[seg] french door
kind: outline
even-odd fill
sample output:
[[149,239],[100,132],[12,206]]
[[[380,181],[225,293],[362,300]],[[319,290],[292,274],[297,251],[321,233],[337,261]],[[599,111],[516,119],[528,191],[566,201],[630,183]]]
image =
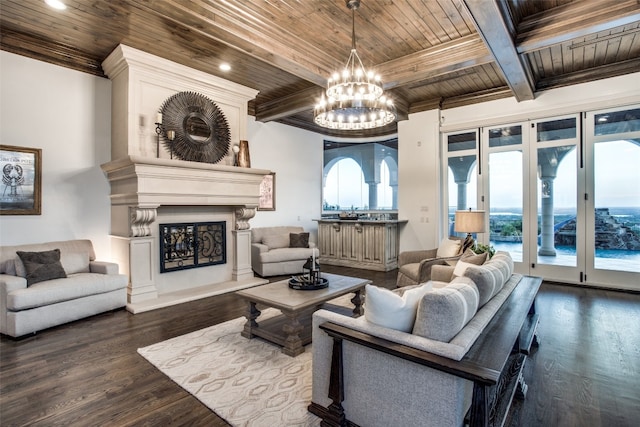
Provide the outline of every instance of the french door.
[[640,109],[635,107],[584,113],[489,127],[444,135],[448,175],[445,179],[450,234],[454,234],[452,223],[453,211],[466,208],[483,209],[488,213],[485,233],[476,236],[477,241],[491,244],[497,250],[510,251],[517,272],[540,276],[553,281],[640,290]]
[[528,211],[531,219],[528,230],[529,262],[529,273],[550,280],[573,283],[584,282],[585,236],[582,231],[585,226],[585,215],[584,202],[580,195],[584,193],[584,163],[580,160],[583,154],[580,142],[581,128],[580,116],[576,114],[566,116],[529,122],[529,152],[532,166],[529,176],[530,194]]
[[589,112],[584,114],[585,130],[585,168],[592,172],[587,174],[587,186],[585,194],[586,224],[585,234],[586,246],[586,264],[585,273],[587,282],[605,286],[611,285],[627,289],[640,290],[640,105],[635,107]]

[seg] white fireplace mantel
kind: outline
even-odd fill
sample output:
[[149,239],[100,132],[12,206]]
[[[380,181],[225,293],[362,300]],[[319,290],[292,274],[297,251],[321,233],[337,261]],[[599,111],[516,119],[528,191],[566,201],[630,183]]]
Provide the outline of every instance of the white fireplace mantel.
[[[129,156],[102,165],[111,186],[112,248],[125,272],[130,276],[128,303],[128,310],[135,313],[264,283],[265,279],[254,277],[251,265],[249,220],[255,215],[260,193],[260,183],[269,170],[247,168],[135,156]],[[226,271],[211,267],[210,283],[194,284],[193,271],[185,271],[175,282],[186,282],[191,286],[183,286],[171,292],[159,292],[156,283],[159,279],[159,269],[156,262],[159,257],[159,246],[157,228],[158,208],[173,207],[188,213],[190,207],[210,207],[227,212],[232,221],[228,248],[232,265],[230,277],[224,277]]]
[[[112,256],[121,265],[121,271],[129,276],[127,309],[135,313],[260,284],[268,281],[255,276],[251,268],[251,236],[249,221],[255,214],[259,201],[260,183],[269,170],[235,167],[231,147],[246,139],[248,102],[256,96],[258,91],[120,44],[103,63],[103,68],[112,82],[111,149],[112,161],[102,165],[111,187],[111,214]],[[155,121],[162,105],[170,97],[182,91],[193,91],[208,97],[222,111],[229,125],[229,150],[217,164],[202,163],[173,159],[173,152],[160,142]],[[160,274],[159,224],[186,221],[199,221],[224,221],[227,225],[227,263]]]
[[269,174],[269,170],[203,163],[136,156],[131,155],[102,165],[102,169],[106,173],[111,186],[111,205],[133,205],[143,208],[165,205],[188,206],[220,206],[257,207],[260,194],[260,184],[264,175]]

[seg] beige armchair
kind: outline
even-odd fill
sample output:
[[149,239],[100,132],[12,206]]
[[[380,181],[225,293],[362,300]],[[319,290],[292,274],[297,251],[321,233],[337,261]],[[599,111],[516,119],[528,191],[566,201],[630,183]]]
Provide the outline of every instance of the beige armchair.
[[447,261],[453,261],[461,258],[463,246],[462,247],[463,239],[454,236],[441,240],[439,247],[435,249],[408,251],[400,252],[398,260],[398,266],[397,287],[415,285],[429,281],[431,278],[431,270],[434,265],[447,265]]

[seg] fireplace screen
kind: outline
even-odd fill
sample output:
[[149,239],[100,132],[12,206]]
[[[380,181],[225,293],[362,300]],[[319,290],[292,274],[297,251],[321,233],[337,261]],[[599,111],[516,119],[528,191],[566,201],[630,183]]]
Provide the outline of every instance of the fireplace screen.
[[160,267],[161,273],[199,267],[226,263],[226,226],[224,222],[184,223],[160,224]]

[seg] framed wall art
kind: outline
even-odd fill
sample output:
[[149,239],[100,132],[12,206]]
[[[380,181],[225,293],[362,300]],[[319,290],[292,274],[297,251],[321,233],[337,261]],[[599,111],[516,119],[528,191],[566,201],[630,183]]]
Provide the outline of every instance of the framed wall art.
[[0,168],[2,175],[2,181],[0,187],[0,215],[41,215],[41,149],[4,145],[0,145]]
[[275,172],[272,173],[265,175],[260,185],[260,196],[258,208],[259,211],[275,211]]

